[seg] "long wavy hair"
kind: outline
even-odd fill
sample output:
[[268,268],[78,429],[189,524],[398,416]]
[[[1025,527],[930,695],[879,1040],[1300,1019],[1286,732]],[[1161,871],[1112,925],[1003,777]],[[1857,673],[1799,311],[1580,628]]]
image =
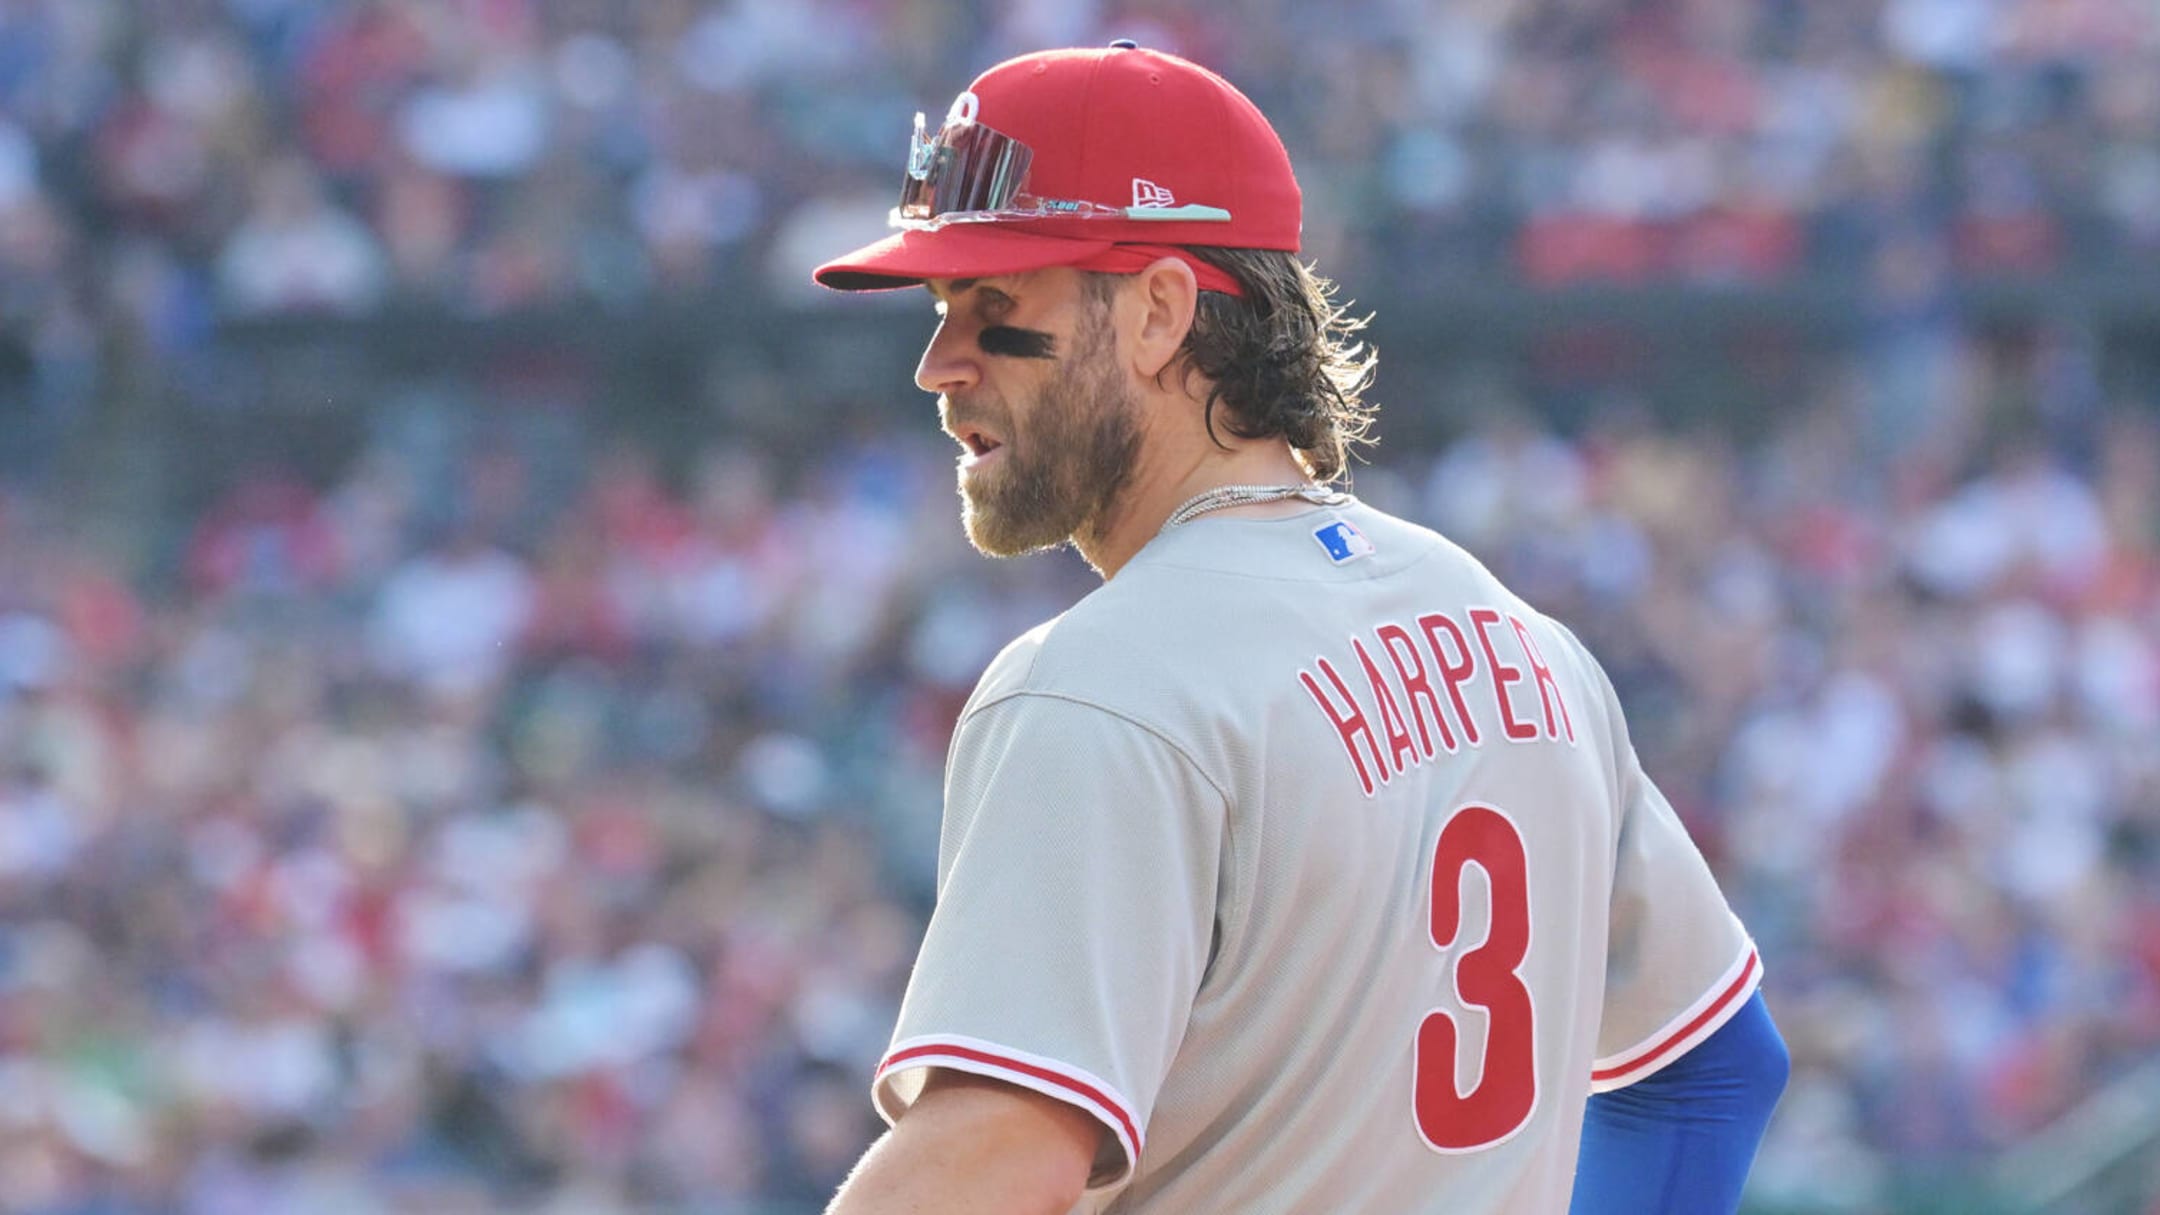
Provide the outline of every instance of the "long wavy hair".
[[1352,316],[1335,298],[1337,287],[1289,252],[1190,245],[1186,251],[1233,276],[1244,291],[1243,297],[1204,290],[1181,354],[1182,363],[1210,381],[1205,420],[1210,436],[1221,442],[1215,431],[1217,406],[1223,410],[1222,426],[1232,434],[1245,439],[1280,437],[1289,443],[1314,479],[1326,484],[1344,476],[1353,453],[1376,442],[1370,433],[1377,409],[1363,398],[1376,370],[1377,352],[1358,336],[1369,318]]

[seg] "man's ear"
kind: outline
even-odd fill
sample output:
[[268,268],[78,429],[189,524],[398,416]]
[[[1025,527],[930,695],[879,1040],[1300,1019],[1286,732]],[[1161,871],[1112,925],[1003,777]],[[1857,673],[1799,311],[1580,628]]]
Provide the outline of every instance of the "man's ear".
[[1199,290],[1194,270],[1180,258],[1166,256],[1155,261],[1139,272],[1125,288],[1133,337],[1130,349],[1134,372],[1147,379],[1157,379],[1174,363],[1194,322]]

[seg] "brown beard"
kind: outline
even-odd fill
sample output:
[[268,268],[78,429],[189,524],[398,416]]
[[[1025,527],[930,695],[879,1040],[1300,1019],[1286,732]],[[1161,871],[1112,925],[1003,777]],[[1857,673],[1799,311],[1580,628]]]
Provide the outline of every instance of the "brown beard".
[[988,556],[1009,557],[1056,547],[1099,523],[1129,479],[1140,447],[1138,404],[1128,387],[1121,383],[1113,360],[1107,308],[1095,308],[1086,316],[1071,353],[1060,359],[1056,377],[1042,391],[1029,414],[1025,432],[1009,429],[999,466],[972,482],[962,473],[963,522],[971,544]]

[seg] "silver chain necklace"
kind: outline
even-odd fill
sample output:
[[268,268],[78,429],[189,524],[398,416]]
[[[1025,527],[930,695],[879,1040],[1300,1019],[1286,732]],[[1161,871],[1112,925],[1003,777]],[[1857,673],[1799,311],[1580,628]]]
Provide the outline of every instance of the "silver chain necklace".
[[1347,493],[1313,485],[1224,485],[1205,490],[1184,501],[1172,511],[1163,526],[1163,530],[1177,527],[1204,513],[1239,506],[1298,498],[1322,505],[1339,505],[1350,500]]

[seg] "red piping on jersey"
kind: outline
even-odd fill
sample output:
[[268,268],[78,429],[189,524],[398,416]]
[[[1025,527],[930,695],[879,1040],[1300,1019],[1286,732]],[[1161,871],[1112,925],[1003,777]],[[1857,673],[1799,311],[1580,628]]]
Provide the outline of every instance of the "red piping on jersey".
[[1666,1038],[1632,1058],[1611,1066],[1592,1071],[1592,1083],[1602,1083],[1639,1069],[1656,1060],[1728,1008],[1745,988],[1756,971],[1759,959],[1757,952],[1751,949],[1740,975],[1699,1014]]
[[1004,1068],[1055,1084],[1079,1094],[1115,1114],[1135,1155],[1132,1165],[1136,1167],[1141,1138],[1132,1116],[1117,1102],[1095,1088],[1056,1071],[1010,1058],[956,1045],[932,1043],[909,1048],[891,1055],[877,1070],[880,1078],[908,1060],[928,1056],[951,1056]]

